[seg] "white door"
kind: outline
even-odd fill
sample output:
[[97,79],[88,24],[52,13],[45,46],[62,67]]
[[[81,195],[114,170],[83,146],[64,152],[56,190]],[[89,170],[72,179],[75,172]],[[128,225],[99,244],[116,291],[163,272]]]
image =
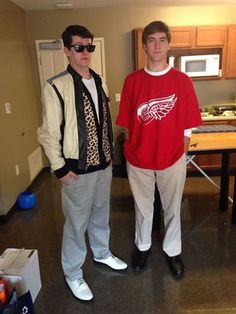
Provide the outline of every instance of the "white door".
[[[35,41],[39,73],[41,89],[43,86],[45,81],[51,77],[65,70],[68,64],[68,60],[63,50],[63,43],[61,39],[56,40],[37,40]],[[93,43],[97,46],[92,56],[92,61],[90,67],[97,73],[103,77],[106,82],[105,61],[104,38],[94,38]]]

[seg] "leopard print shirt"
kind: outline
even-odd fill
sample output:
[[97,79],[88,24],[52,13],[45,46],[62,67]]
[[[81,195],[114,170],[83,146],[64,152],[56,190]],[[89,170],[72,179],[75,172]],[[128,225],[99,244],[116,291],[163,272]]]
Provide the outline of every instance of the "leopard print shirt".
[[[98,137],[96,125],[94,115],[90,101],[86,94],[83,91],[84,107],[84,112],[86,125],[87,141],[87,167],[91,166],[95,166],[100,164],[99,145],[98,141]],[[105,156],[106,162],[107,162],[112,159],[111,158],[111,153],[108,134],[108,126],[107,121],[108,121],[107,117],[108,115],[106,105],[103,101],[103,118],[104,124],[103,122],[102,142],[103,152]]]

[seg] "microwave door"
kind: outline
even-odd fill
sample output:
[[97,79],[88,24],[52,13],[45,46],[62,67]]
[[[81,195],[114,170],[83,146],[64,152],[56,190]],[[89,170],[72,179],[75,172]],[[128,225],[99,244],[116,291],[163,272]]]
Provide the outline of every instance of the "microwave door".
[[189,75],[191,77],[199,77],[204,76],[206,75],[207,61],[204,59],[200,59],[202,60],[190,60],[185,62],[185,73]]
[[219,74],[219,67],[220,57],[217,53],[212,55],[200,55],[186,56],[182,56],[180,59],[180,65],[181,71],[185,72],[187,74],[191,77],[195,77],[214,76],[218,76]]

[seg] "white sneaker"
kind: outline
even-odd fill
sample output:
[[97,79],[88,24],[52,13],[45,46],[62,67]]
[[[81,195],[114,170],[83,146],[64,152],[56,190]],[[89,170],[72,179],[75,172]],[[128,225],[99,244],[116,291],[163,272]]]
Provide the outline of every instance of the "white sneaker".
[[66,277],[66,281],[72,292],[75,297],[79,299],[84,301],[88,301],[93,299],[93,295],[89,287],[83,278],[82,278],[78,280],[72,281],[67,278]]
[[118,258],[112,255],[107,258],[105,259],[98,259],[94,258],[94,261],[100,263],[104,264],[115,270],[123,270],[127,268],[127,264]]

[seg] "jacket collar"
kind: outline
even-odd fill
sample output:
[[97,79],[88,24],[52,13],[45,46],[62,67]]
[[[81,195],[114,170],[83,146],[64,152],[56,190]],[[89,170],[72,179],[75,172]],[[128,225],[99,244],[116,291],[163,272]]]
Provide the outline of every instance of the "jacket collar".
[[[67,71],[75,78],[81,80],[82,80],[82,76],[76,72],[70,64],[67,67]],[[89,69],[90,74],[94,77],[95,81],[101,83],[101,79],[99,75],[90,68]]]

